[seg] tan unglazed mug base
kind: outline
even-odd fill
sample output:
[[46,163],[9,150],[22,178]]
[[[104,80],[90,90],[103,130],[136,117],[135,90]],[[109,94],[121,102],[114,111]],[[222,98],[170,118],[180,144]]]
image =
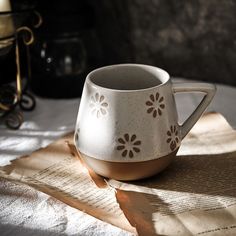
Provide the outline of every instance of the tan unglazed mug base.
[[96,159],[92,157],[86,155],[80,152],[80,154],[83,160],[88,166],[90,168],[98,174],[105,177],[114,179],[119,180],[128,181],[141,179],[149,177],[154,175],[160,172],[166,168],[176,156],[178,149],[173,152],[167,155],[160,158],[148,161],[136,162],[112,162]]

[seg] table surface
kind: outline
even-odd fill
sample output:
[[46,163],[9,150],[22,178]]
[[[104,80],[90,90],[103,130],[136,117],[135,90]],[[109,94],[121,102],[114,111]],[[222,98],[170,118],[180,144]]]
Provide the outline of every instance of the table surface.
[[[84,235],[108,235],[133,235],[129,233],[111,225],[101,221],[83,212],[73,208],[43,193],[37,191],[27,186],[10,182],[0,178],[0,235],[25,235]],[[6,165],[12,160],[23,155],[28,154],[41,147],[44,147],[64,134],[74,130],[80,99],[61,99],[57,100],[40,98],[36,97],[37,105],[35,110],[24,114],[24,122],[18,131],[8,130],[3,123],[0,123],[0,165]],[[236,92],[236,88],[223,85],[217,85],[217,91],[215,96],[207,111],[215,111],[224,115],[232,127],[236,128],[236,108],[235,104]],[[197,105],[199,101],[200,97],[193,94],[178,94],[176,98],[180,122],[184,121]]]

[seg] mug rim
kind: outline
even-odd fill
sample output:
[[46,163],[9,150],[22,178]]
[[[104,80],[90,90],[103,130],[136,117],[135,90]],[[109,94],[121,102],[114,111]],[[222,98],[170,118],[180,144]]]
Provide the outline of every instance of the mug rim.
[[[170,77],[169,73],[165,70],[155,66],[145,64],[131,63],[122,63],[120,64],[114,64],[106,66],[100,67],[91,71],[86,77],[85,84],[87,83],[88,84],[93,87],[110,91],[117,92],[128,93],[135,92],[146,91],[161,87],[162,86],[166,84],[170,81]],[[129,67],[129,66],[142,68],[143,67],[144,67],[158,71],[160,73],[162,73],[164,78],[163,81],[160,80],[161,83],[157,85],[148,87],[147,88],[133,89],[120,89],[110,88],[103,86],[99,85],[95,83],[91,80],[91,76],[98,72],[99,72],[105,69],[123,67]]]

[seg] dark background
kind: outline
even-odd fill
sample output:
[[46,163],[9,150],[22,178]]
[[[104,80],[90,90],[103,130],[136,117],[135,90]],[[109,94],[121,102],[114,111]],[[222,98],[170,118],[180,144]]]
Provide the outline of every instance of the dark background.
[[236,1],[232,0],[129,0],[116,0],[108,1],[104,0],[98,1],[92,1],[96,11],[97,24],[96,26],[100,37],[106,64],[131,61],[135,62],[155,65],[164,68],[173,76],[180,76],[236,85],[236,20]]
[[[82,88],[83,82],[87,73],[93,69],[100,66],[121,63],[139,63],[148,64],[160,67],[168,71],[172,77],[173,76],[227,84],[236,85],[236,6],[236,0],[113,0],[70,0],[66,1],[62,0],[41,1],[17,0],[12,1],[13,8],[32,6],[42,15],[43,23],[39,29],[33,29],[35,36],[35,43],[30,47],[32,63],[32,72],[31,87],[38,95],[53,97],[72,97],[78,95],[73,88],[78,87]],[[48,66],[47,62],[43,61],[40,55],[44,42],[53,48],[50,58],[54,59],[54,64],[58,66],[55,62],[59,57],[63,57],[63,53],[73,53],[67,51],[71,40],[75,38],[82,42],[84,50],[71,46],[74,51],[74,64],[84,63],[82,72],[74,71],[70,74],[58,74],[55,70],[46,68]],[[6,56],[0,60],[1,71],[6,69]],[[57,40],[63,38],[63,44],[57,45]],[[10,74],[14,69],[10,69],[7,73]],[[1,75],[0,81],[5,81]],[[64,44],[67,39],[68,44]]]

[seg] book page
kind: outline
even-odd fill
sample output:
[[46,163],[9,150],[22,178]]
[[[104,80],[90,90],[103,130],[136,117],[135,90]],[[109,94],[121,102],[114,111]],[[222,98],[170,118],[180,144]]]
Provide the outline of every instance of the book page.
[[[141,215],[141,209],[149,209],[141,219],[152,219],[152,227],[158,235],[236,235],[236,131],[233,130],[222,117],[216,114],[210,114],[202,118],[185,140],[183,146],[174,162],[164,171],[155,177],[140,181],[126,183],[113,180],[108,180],[110,185],[120,190],[120,198],[132,203],[128,208],[124,203],[122,206],[124,211],[131,219],[135,219],[136,215]],[[139,212],[133,210],[134,208],[138,209],[136,203],[138,198],[142,207]]]
[[[120,190],[127,202],[133,203],[129,210],[129,214],[132,213],[136,199],[143,199],[145,203],[140,211],[144,209],[152,209],[146,213],[152,220],[156,233],[166,235],[215,235],[234,235],[236,232],[236,180],[235,176],[236,170],[236,153],[228,154],[221,156],[215,156],[213,162],[208,156],[202,156],[200,160],[198,156],[178,156],[179,160],[172,164],[165,172],[161,173],[158,177],[132,183],[127,183],[111,180],[109,182],[112,186]],[[228,167],[222,170],[222,165]]]
[[155,176],[140,181],[124,182],[113,180],[106,180],[86,167],[78,156],[72,141],[72,136],[65,137],[40,150],[36,151],[30,155],[13,161],[11,165],[0,168],[0,176],[27,184],[56,198],[71,206],[86,212],[98,218],[135,234],[144,235],[236,235],[236,133],[222,116],[218,114],[211,113],[202,117],[183,141],[177,157],[166,170]]
[[130,232],[136,233],[136,230],[131,226],[120,208],[115,196],[116,192],[114,188],[109,187],[104,180],[99,175],[92,179],[88,169],[84,167],[82,162],[74,152],[72,134],[53,143],[47,147],[39,150],[33,153],[29,156],[24,157],[14,161],[8,166],[0,168],[0,176],[27,184],[60,200],[71,206],[79,209],[102,220],[112,224]]

